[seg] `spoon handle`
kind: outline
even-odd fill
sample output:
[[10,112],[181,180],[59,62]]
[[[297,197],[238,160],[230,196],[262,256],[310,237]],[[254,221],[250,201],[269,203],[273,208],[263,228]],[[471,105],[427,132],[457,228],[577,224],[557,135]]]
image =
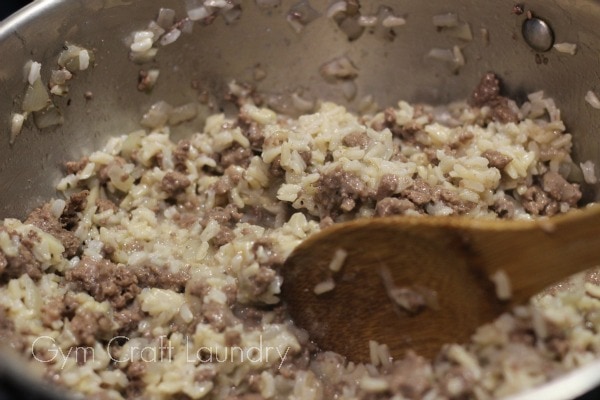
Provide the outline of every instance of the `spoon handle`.
[[468,245],[475,253],[471,259],[477,266],[482,268],[488,277],[499,271],[504,271],[509,278],[512,294],[510,301],[513,305],[522,303],[552,284],[560,281],[576,273],[600,264],[600,206],[594,205],[582,210],[574,211],[548,219],[542,219],[535,222],[510,222],[505,224],[484,224],[469,232]]

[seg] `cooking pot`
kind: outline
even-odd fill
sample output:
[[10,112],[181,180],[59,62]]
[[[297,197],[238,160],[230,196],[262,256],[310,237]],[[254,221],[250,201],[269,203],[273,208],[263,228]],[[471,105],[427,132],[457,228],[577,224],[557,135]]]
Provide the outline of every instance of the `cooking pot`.
[[[598,69],[600,45],[600,3],[592,0],[531,0],[522,5],[510,0],[362,1],[365,14],[385,12],[387,6],[407,23],[394,22],[389,29],[366,29],[361,34],[328,17],[330,2],[317,1],[241,1],[241,11],[213,21],[195,22],[192,33],[184,33],[175,42],[159,48],[154,62],[141,66],[129,60],[130,33],[145,29],[161,7],[173,9],[179,18],[186,16],[186,8],[198,6],[202,1],[160,0],[39,0],[0,23],[0,217],[24,217],[36,206],[56,195],[54,187],[63,173],[61,166],[103,145],[109,136],[134,131],[147,108],[160,99],[176,106],[203,99],[198,117],[173,129],[175,138],[200,129],[204,118],[211,112],[229,107],[223,96],[230,81],[249,82],[282,105],[295,93],[308,100],[329,99],[359,110],[368,101],[383,107],[396,104],[399,99],[440,104],[467,97],[484,72],[493,71],[502,79],[505,94],[522,101],[529,92],[541,90],[555,99],[574,142],[573,154],[576,161],[600,160],[600,112],[585,101],[587,91],[600,92]],[[31,60],[41,63],[41,75],[47,78],[66,42],[79,45],[94,52],[93,66],[77,73],[69,84],[69,95],[54,98],[64,123],[39,130],[30,117],[13,141],[10,134],[13,113],[20,113],[25,90],[24,65]],[[600,362],[596,362],[535,390],[515,397],[521,399],[570,399],[589,391],[600,382]],[[325,63],[339,56],[349,59],[359,72],[350,86],[326,80],[319,71]],[[433,25],[431,18],[452,13],[469,26],[471,38],[463,32],[456,35]],[[35,388],[40,384],[20,386],[24,373],[18,373],[12,357],[0,364],[3,380],[19,388]],[[160,77],[152,91],[138,91],[139,70],[149,66],[160,69]],[[544,47],[544,39],[552,44],[576,44],[575,54]],[[599,200],[598,185],[585,189],[584,201]],[[459,50],[465,61],[443,57]]]

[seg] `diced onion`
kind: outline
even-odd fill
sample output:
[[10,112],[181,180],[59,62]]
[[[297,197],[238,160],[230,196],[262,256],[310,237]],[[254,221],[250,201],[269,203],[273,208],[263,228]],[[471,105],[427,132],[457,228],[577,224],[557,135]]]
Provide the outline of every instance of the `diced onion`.
[[158,51],[157,47],[153,47],[148,50],[144,52],[140,53],[136,52],[131,52],[130,54],[130,58],[133,62],[141,64],[151,61],[155,58]]
[[195,22],[188,18],[186,18],[183,22],[181,26],[181,31],[186,34],[191,34],[193,31],[194,23]]
[[335,287],[335,282],[330,278],[316,284],[313,290],[316,295],[320,295],[333,290]]
[[211,13],[206,7],[202,6],[196,8],[188,10],[187,14],[190,20],[195,21],[202,20],[206,18],[211,15]]
[[230,24],[237,20],[241,17],[242,13],[242,11],[240,7],[231,7],[233,8],[227,10],[223,12],[222,13],[223,18],[227,24]]
[[136,53],[142,53],[147,51],[151,49],[153,44],[152,38],[148,37],[132,43],[130,47],[131,51],[135,52]]
[[445,49],[435,48],[431,49],[427,55],[427,57],[446,62],[451,66],[454,71],[465,65],[465,59],[460,47],[455,45],[452,49]]
[[347,101],[351,101],[356,97],[357,91],[357,87],[354,81],[350,80],[344,80],[339,84],[341,85],[342,93],[344,97]]
[[361,36],[364,31],[364,27],[359,24],[357,18],[344,18],[338,25],[340,29],[347,37],[350,42],[357,39]]
[[53,126],[62,125],[64,122],[63,117],[59,109],[52,104],[49,105],[49,106],[42,110],[33,113],[34,121],[36,125],[39,129],[43,129],[48,128]]
[[26,119],[26,115],[17,113],[12,114],[11,123],[11,128],[10,143],[14,143],[14,141],[19,134],[21,133],[25,119]]
[[154,35],[155,34],[151,31],[139,31],[134,33],[134,42],[140,42],[145,40],[146,39],[153,39]]
[[160,40],[160,44],[164,46],[174,43],[180,36],[182,32],[178,29],[172,29],[172,30],[166,33]]
[[151,21],[148,26],[148,31],[150,31],[153,35],[152,40],[153,38],[153,42],[157,42],[160,38],[166,31],[159,25],[154,21]]
[[568,43],[565,42],[561,43],[557,43],[552,47],[558,51],[562,53],[566,53],[571,55],[575,55],[577,50],[577,45],[573,43]]
[[156,22],[159,26],[166,30],[172,27],[174,23],[175,17],[175,12],[173,9],[165,8],[161,8],[159,11],[158,16]]
[[583,174],[584,180],[585,182],[589,184],[593,184],[597,183],[598,180],[595,173],[595,164],[593,161],[589,160],[588,161],[580,163],[580,166]]
[[41,63],[37,62],[33,61],[35,62],[31,62],[28,77],[28,81],[30,85],[32,85],[42,76],[40,75],[41,69]]
[[86,70],[89,66],[90,58],[89,54],[87,50],[84,49],[79,52],[79,70],[84,71],[82,70]]
[[458,16],[453,13],[449,13],[445,14],[434,15],[432,18],[433,25],[437,27],[446,28],[454,27],[458,26]]
[[184,105],[174,108],[170,111],[169,116],[168,123],[171,125],[175,125],[194,119],[198,114],[198,108],[196,103],[189,103]]
[[349,58],[345,56],[341,56],[334,59],[326,63],[320,67],[320,73],[325,79],[329,81],[333,81],[337,79],[352,79],[358,77],[358,71]]
[[372,27],[376,25],[378,21],[378,20],[377,16],[360,16],[358,19],[358,23],[360,26],[367,27]]
[[86,49],[79,46],[69,44],[64,51],[59,54],[58,63],[61,67],[65,68],[71,72],[81,71],[87,69],[92,62],[94,55],[92,51]]
[[591,106],[596,109],[600,109],[600,101],[597,96],[593,91],[589,90],[586,94],[584,98],[587,103]]
[[434,48],[432,48],[427,55],[429,57],[438,60],[448,62],[453,62],[454,60],[454,56],[452,50],[448,49]]
[[39,79],[34,82],[34,84],[27,87],[22,105],[23,111],[28,112],[32,112],[39,111],[47,107],[50,102],[49,95],[45,86],[40,79]]
[[345,0],[344,0],[333,3],[329,8],[328,7],[326,14],[327,18],[333,18],[337,15],[341,13],[345,13],[347,10],[347,4]]
[[471,41],[473,40],[473,36],[471,28],[469,23],[463,23],[458,26],[454,28],[447,30],[447,34],[452,37],[467,41]]
[[62,85],[72,78],[72,74],[67,70],[65,69],[61,69],[59,70],[54,70],[51,72],[50,85],[53,86],[58,85]]
[[167,123],[172,107],[167,103],[163,101],[159,101],[151,106],[147,113],[144,114],[140,122],[142,126],[153,129],[163,126]]
[[391,15],[390,15],[386,17],[385,17],[382,22],[382,26],[386,28],[390,28],[404,25],[406,24],[406,20],[404,18]]
[[302,97],[297,93],[293,93],[291,96],[292,103],[295,109],[300,112],[303,113],[309,112],[313,110],[314,106],[314,101],[310,100],[308,100]]
[[228,0],[205,0],[204,4],[208,7],[221,8],[225,8],[229,6],[229,3],[226,1]]

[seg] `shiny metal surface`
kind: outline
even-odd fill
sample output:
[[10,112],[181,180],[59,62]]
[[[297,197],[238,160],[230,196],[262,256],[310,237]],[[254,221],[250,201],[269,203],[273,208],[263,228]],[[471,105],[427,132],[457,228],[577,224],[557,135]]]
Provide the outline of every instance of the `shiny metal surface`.
[[525,41],[534,51],[545,52],[551,49],[554,43],[554,34],[547,22],[539,18],[533,17],[524,21],[522,28],[522,34]]
[[[555,99],[573,136],[575,160],[600,160],[600,111],[591,108],[583,99],[588,89],[600,90],[598,71],[600,2],[592,0],[530,0],[525,7],[552,25],[556,42],[574,42],[579,47],[575,56],[553,51],[539,55],[527,45],[520,32],[526,15],[513,13],[514,0],[363,1],[364,14],[374,14],[383,3],[407,19],[407,25],[395,28],[393,41],[367,32],[351,43],[334,23],[323,16],[329,2],[312,0],[311,5],[322,15],[297,34],[286,21],[285,14],[296,1],[284,0],[282,5],[271,11],[259,10],[252,0],[243,0],[243,13],[240,20],[228,25],[220,18],[208,26],[195,25],[193,33],[160,50],[155,64],[162,70],[157,86],[151,94],[136,91],[139,66],[129,61],[124,40],[132,31],[145,28],[161,7],[174,8],[180,18],[185,14],[184,0],[39,0],[0,24],[0,217],[22,217],[43,200],[57,195],[53,187],[61,175],[61,163],[81,156],[103,144],[108,136],[126,133],[136,128],[142,113],[159,98],[176,106],[197,99],[200,93],[192,87],[192,80],[220,99],[231,79],[254,82],[260,91],[278,93],[303,89],[307,96],[345,102],[341,86],[324,82],[317,69],[324,63],[341,54],[348,56],[359,69],[356,99],[347,105],[356,109],[360,99],[370,93],[381,106],[394,104],[400,99],[438,103],[466,97],[484,72],[495,71],[503,80],[506,93],[521,100],[529,92],[542,89]],[[13,145],[9,144],[10,113],[19,111],[24,91],[23,66],[30,59],[42,62],[42,75],[46,81],[65,42],[71,42],[96,50],[96,67],[78,74],[70,86],[70,94],[58,102],[64,114],[65,125],[40,132],[29,122]],[[469,42],[458,40],[436,30],[432,23],[432,15],[453,12],[470,24],[474,38]],[[449,48],[459,44],[467,63],[456,73],[446,65],[425,56],[431,48]],[[571,397],[598,384],[599,376],[587,378],[572,385]],[[178,128],[178,135],[202,127],[202,117]],[[268,74],[259,83],[252,80],[252,72],[258,63]],[[586,200],[599,199],[597,187],[587,189]],[[93,100],[84,99],[85,91],[93,91]]]

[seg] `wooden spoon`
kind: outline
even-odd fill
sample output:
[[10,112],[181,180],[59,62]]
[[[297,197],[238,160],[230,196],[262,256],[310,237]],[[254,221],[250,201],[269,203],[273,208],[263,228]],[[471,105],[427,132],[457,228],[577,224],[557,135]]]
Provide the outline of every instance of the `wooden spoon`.
[[[412,349],[424,356],[433,357],[443,344],[466,342],[478,326],[490,321],[511,307],[525,302],[548,286],[587,268],[600,264],[600,206],[591,206],[562,215],[531,221],[509,221],[474,219],[459,217],[395,217],[357,220],[332,226],[312,236],[295,249],[283,267],[284,282],[282,292],[295,322],[309,332],[313,340],[324,350],[331,350],[347,356],[350,361],[370,361],[369,339],[388,345],[393,357],[402,357],[407,349]],[[421,295],[429,304],[420,311],[400,306],[392,300],[393,288],[403,288]],[[490,278],[499,271],[509,278],[512,294],[509,299],[499,301],[495,285]],[[329,266],[338,248],[348,253],[340,271],[334,272]],[[327,287],[321,283],[328,281],[336,287],[318,296],[315,292]]]

